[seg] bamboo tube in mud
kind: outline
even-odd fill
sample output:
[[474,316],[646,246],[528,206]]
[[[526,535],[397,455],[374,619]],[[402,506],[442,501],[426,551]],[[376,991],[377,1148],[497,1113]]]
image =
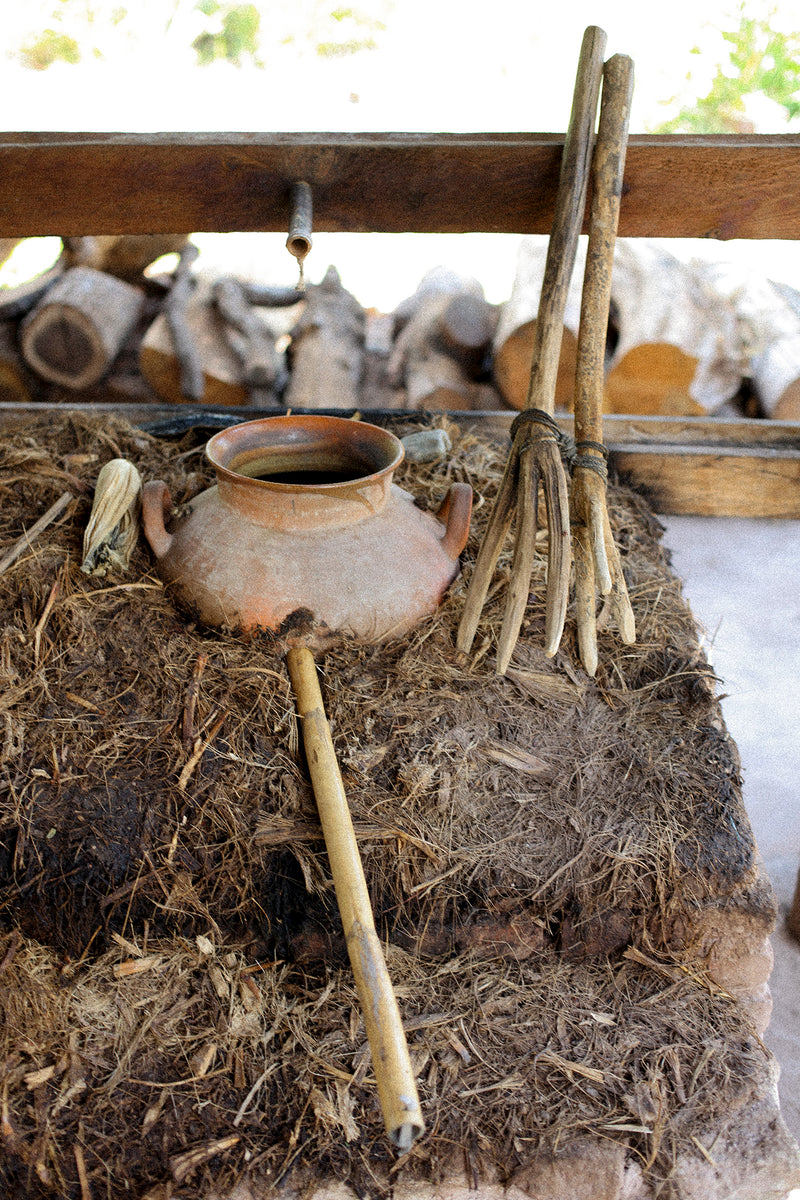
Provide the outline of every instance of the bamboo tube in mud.
[[366,881],[320,690],[316,666],[310,649],[296,646],[287,652],[287,664],[302,724],[303,739],[351,963],[357,987],[372,1057],[379,1097],[387,1134],[395,1146],[405,1152],[424,1131],[424,1124],[399,1009],[375,927]]

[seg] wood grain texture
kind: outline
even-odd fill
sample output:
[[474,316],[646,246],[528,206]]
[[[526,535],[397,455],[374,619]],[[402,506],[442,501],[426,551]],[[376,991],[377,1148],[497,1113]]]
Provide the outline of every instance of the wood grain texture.
[[642,493],[657,513],[673,515],[800,518],[800,454],[796,451],[779,449],[675,447],[665,447],[655,450],[637,446],[617,446],[610,456],[610,462],[620,479]]
[[[7,133],[0,136],[0,233],[3,237],[170,233],[177,229],[200,231],[287,231],[292,186],[299,178],[309,181],[313,194],[315,231],[550,233],[564,134],[280,133],[179,133],[145,134]],[[636,136],[630,138],[619,231],[622,237],[800,238],[800,135]]]

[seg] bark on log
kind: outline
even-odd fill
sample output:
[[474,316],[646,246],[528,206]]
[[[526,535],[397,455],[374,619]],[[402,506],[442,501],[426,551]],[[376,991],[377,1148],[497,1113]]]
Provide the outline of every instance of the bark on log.
[[408,409],[475,409],[485,402],[486,387],[479,384],[498,319],[498,308],[486,301],[480,284],[474,279],[465,280],[437,268],[424,277],[416,293],[399,306],[394,315],[395,329],[400,327],[387,366],[387,380],[394,387],[405,385]]
[[[604,411],[670,415],[697,415],[717,412],[739,391],[742,379],[742,355],[735,306],[719,297],[713,280],[701,265],[686,265],[652,241],[619,240],[616,247],[611,296],[612,304],[604,404]],[[512,294],[503,309],[495,338],[495,377],[506,398],[515,408],[524,406],[547,244],[537,239],[522,240]],[[572,409],[574,387],[574,363],[585,250],[580,244],[568,300],[555,407]]]
[[93,385],[107,372],[136,323],[142,309],[143,295],[140,290],[107,274],[85,267],[76,267],[65,272],[47,292],[42,300],[22,323],[20,333],[21,347],[26,363],[44,379],[77,390]]
[[[242,376],[241,366],[227,339],[222,318],[210,299],[207,288],[199,287],[188,300],[183,316],[187,333],[197,353],[202,368],[203,402],[213,406],[247,406],[249,398]],[[185,403],[187,399],[182,390],[182,365],[177,352],[166,314],[162,312],[147,330],[140,349],[139,362],[141,373],[159,396],[171,403]]]
[[737,317],[734,306],[721,298],[703,264],[685,264],[654,242],[629,239],[617,242],[612,281],[612,302],[619,337],[606,371],[606,411],[643,414],[694,415],[717,412],[738,392],[743,377]]
[[[530,237],[521,240],[511,296],[502,306],[494,339],[494,376],[501,393],[509,405],[517,409],[525,407],[529,386],[537,317],[548,246],[547,239]],[[582,282],[586,256],[585,239],[580,239],[575,266],[566,304],[560,357],[556,384],[555,405],[556,409],[571,409],[573,404]]]
[[238,280],[232,277],[224,277],[217,280],[213,286],[213,294],[216,305],[224,321],[239,337],[234,341],[233,348],[240,360],[245,384],[248,388],[273,389],[280,380],[281,363],[275,344],[276,340],[254,308],[249,303],[245,286]]
[[35,398],[36,388],[36,381],[22,359],[18,348],[15,323],[2,321],[0,325],[0,403],[29,404]]
[[361,404],[361,385],[364,368],[365,311],[353,295],[343,287],[338,273],[334,267],[329,267],[321,283],[308,287],[305,309],[292,331],[288,355],[291,372],[284,400],[288,406],[314,409],[331,407],[356,408]]
[[139,281],[146,267],[162,256],[171,253],[180,253],[188,240],[189,234],[153,234],[68,237],[63,239],[66,259],[69,266],[88,266],[133,283]]
[[712,284],[725,301],[735,306],[739,322],[743,373],[750,379],[761,410],[768,417],[783,420],[800,420],[800,293],[787,285],[775,283],[750,271],[744,271],[725,264],[707,265],[705,272]]

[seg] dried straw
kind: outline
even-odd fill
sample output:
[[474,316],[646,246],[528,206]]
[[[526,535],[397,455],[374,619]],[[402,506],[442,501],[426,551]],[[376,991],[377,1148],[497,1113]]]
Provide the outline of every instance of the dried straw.
[[[172,607],[141,544],[125,577],[87,578],[78,567],[94,482],[104,461],[126,457],[147,478],[164,477],[179,507],[209,482],[196,441],[164,443],[124,424],[68,415],[9,433],[1,450],[0,545],[11,544],[68,487],[80,499],[1,576],[0,965],[3,1160],[0,1181],[23,1194],[121,1195],[188,1183],[197,1197],[247,1176],[273,1185],[312,1172],[374,1192],[388,1186],[394,1157],[382,1134],[365,1037],[348,972],[280,644],[200,630]],[[685,960],[686,931],[705,907],[735,906],[770,922],[773,902],[758,877],[735,756],[692,619],[659,542],[659,527],[638,497],[612,487],[609,507],[636,616],[638,642],[625,648],[600,625],[600,668],[592,681],[578,668],[572,621],[557,659],[542,655],[543,581],[539,573],[512,668],[504,679],[491,674],[511,549],[502,556],[469,662],[453,649],[465,579],[458,582],[438,613],[408,636],[378,647],[342,644],[321,661],[325,699],[380,932],[385,938],[430,1132],[403,1162],[401,1174],[439,1178],[456,1169],[505,1179],[536,1155],[585,1134],[622,1141],[657,1180],[695,1140],[763,1083],[768,1061],[737,1008],[697,970],[667,977],[662,970]],[[506,451],[451,429],[454,450],[438,463],[405,467],[399,481],[433,509],[454,479],[473,484],[477,511],[464,561],[468,575]]]

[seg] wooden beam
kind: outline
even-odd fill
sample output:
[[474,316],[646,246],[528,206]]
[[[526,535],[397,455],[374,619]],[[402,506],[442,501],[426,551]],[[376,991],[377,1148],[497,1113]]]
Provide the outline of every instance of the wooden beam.
[[[561,134],[177,133],[153,134],[0,133],[0,235],[7,237],[223,231],[286,231],[290,189],[294,182],[305,178],[313,188],[315,229],[328,231],[549,233],[563,141]],[[630,138],[620,224],[620,236],[793,239],[800,237],[800,135],[640,136]]]

